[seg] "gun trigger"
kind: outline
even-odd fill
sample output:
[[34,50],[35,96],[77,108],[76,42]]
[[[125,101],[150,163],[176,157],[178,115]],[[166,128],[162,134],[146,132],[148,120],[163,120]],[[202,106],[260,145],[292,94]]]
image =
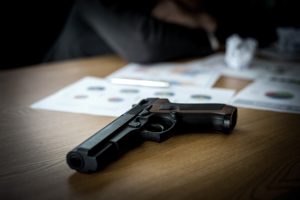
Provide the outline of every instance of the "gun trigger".
[[174,119],[176,119],[176,112],[175,111],[171,111],[170,114],[170,116]]

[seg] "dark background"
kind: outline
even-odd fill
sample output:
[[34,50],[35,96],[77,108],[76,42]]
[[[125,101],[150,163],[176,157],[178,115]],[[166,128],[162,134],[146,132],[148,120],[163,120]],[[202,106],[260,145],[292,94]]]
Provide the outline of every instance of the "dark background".
[[[0,68],[7,69],[26,66],[41,63],[44,56],[51,46],[59,34],[65,22],[73,2],[73,0],[42,0],[38,1],[26,0],[22,1],[16,0],[5,4],[1,3],[0,11],[1,19],[0,29],[1,35],[0,47],[1,52],[0,61]],[[299,27],[300,19],[299,5],[298,0],[242,0],[246,5],[254,1],[262,2],[271,9],[269,10],[273,16],[273,22],[269,23],[275,23],[279,26],[294,26]]]
[[0,63],[0,68],[12,68],[36,64],[42,62],[43,57],[53,43],[60,32],[64,24],[72,4],[73,0],[42,0],[38,1],[26,0],[23,1],[19,0],[15,0],[0,4],[0,9],[1,21],[0,28],[1,39],[0,46],[1,50]]

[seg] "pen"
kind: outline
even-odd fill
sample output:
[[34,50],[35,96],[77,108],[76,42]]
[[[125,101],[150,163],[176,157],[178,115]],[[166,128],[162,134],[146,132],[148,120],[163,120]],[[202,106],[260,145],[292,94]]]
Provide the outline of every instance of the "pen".
[[139,86],[154,87],[170,87],[170,83],[166,81],[146,80],[142,79],[126,78],[113,78],[109,81],[114,84],[129,85]]

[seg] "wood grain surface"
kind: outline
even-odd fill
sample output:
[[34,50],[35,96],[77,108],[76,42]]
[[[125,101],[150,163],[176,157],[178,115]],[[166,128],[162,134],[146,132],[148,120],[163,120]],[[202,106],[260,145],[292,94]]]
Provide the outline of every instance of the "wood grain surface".
[[[94,116],[42,110],[32,110],[29,105],[86,76],[104,77],[127,63],[116,56],[106,56],[60,63],[56,63],[0,72],[0,87],[1,91],[0,116],[0,199],[100,199],[107,200],[128,199],[132,200],[141,199],[157,200],[162,199],[183,200],[194,199],[300,199],[300,115],[245,109],[239,108],[237,127],[231,134],[227,135],[216,133],[196,133],[177,135],[162,143],[146,142],[127,153],[100,172],[92,174],[80,174],[70,169],[66,164],[65,157],[67,152],[115,118],[104,116]],[[220,87],[234,88],[239,90],[250,82],[222,77],[215,86]]]

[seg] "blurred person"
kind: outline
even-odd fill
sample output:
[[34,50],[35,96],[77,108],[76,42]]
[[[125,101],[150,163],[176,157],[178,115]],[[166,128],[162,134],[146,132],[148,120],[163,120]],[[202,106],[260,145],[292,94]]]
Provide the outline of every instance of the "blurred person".
[[107,54],[118,54],[129,62],[148,63],[166,61],[176,59],[208,55],[216,51],[224,44],[227,37],[235,33],[243,37],[251,37],[256,38],[261,48],[268,45],[276,40],[275,24],[272,17],[271,9],[258,1],[246,1],[230,0],[226,1],[218,0],[146,0],[141,1],[135,0],[76,0],[65,26],[60,36],[45,58],[45,62]]

